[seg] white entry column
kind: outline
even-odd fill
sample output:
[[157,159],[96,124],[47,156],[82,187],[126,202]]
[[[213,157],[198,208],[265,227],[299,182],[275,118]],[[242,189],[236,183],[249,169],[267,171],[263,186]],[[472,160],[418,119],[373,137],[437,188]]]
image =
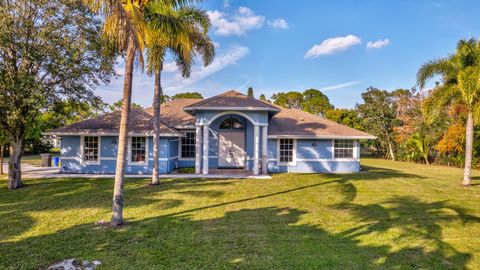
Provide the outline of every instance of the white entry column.
[[202,145],[202,126],[200,125],[196,125],[196,129],[195,146],[195,172],[196,174],[200,174],[202,170],[201,169],[201,165]]
[[262,129],[262,174],[267,174],[268,160],[267,145],[268,127],[269,126],[263,126]]
[[203,128],[203,174],[208,174],[209,166],[209,127],[208,125],[204,125]]
[[260,126],[256,125],[254,127],[254,162],[253,169],[254,175],[258,175],[259,173],[259,140],[260,142],[259,135],[259,127]]

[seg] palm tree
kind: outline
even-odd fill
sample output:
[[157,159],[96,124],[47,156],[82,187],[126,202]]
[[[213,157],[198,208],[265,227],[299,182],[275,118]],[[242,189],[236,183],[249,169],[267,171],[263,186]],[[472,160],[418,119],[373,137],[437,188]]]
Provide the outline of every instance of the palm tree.
[[[146,30],[146,23],[144,15],[145,6],[152,0],[84,0],[89,7],[95,12],[102,16],[104,23],[103,32],[106,40],[112,44],[118,52],[125,55],[125,65],[123,94],[119,132],[114,189],[113,195],[112,218],[111,222],[112,226],[117,226],[123,224],[123,204],[124,198],[123,191],[125,168],[128,127],[131,105],[131,100],[133,71],[136,55],[138,58],[137,64],[143,68],[143,56],[142,52],[145,44]],[[160,31],[172,32],[178,27],[179,23],[177,18],[165,14],[156,18],[156,24],[151,26]],[[158,6],[163,6],[168,8],[181,6],[190,3],[199,1],[189,0],[155,0]]]
[[471,173],[473,146],[473,138],[474,118],[478,121],[480,113],[480,43],[473,39],[461,40],[458,42],[455,54],[444,58],[432,60],[422,65],[417,74],[417,83],[422,89],[428,80],[439,75],[442,77],[442,84],[437,85],[431,92],[428,98],[424,101],[423,108],[426,115],[434,116],[441,112],[442,108],[456,104],[462,104],[467,108],[466,133],[465,158],[465,164],[464,175],[462,185],[467,186],[471,185]]
[[[205,12],[199,9],[192,7],[186,7],[166,9],[163,7],[159,7],[155,2],[147,7],[148,34],[147,37],[147,72],[155,76],[153,109],[154,113],[153,121],[154,131],[153,156],[154,162],[151,185],[155,185],[159,184],[159,159],[160,119],[160,106],[163,93],[161,85],[161,73],[165,56],[169,50],[174,56],[175,61],[183,77],[189,77],[192,63],[196,55],[200,54],[205,66],[211,63],[214,57],[214,46],[207,34],[210,24],[209,18]],[[156,30],[151,26],[155,24],[157,16],[161,16],[164,14],[169,14],[176,17],[181,22],[176,32],[170,33],[163,32]]]

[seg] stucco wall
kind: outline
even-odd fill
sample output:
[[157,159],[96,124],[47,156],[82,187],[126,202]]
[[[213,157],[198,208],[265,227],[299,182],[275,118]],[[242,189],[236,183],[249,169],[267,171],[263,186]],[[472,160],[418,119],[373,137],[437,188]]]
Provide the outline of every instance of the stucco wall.
[[[62,163],[61,172],[66,173],[89,173],[112,174],[115,172],[118,141],[117,137],[111,136],[100,136],[100,151],[99,164],[86,164],[82,160],[82,155],[80,151],[81,137],[79,136],[62,136],[62,142],[61,157]],[[160,173],[166,173],[171,171],[175,164],[175,152],[169,155],[169,144],[175,144],[175,142],[170,142],[173,138],[162,138],[160,140],[160,154],[159,158],[160,168]],[[148,160],[146,164],[130,164],[128,161],[125,170],[126,174],[151,174],[153,166],[153,138],[148,136]]]
[[331,139],[296,139],[296,161],[291,165],[279,164],[277,157],[278,148],[277,147],[278,139],[268,139],[268,172],[278,172],[319,173],[344,173],[357,172],[360,170],[359,153],[359,145],[356,140],[354,154],[356,158],[352,159],[333,159],[333,143]]
[[[359,143],[355,142],[356,151],[354,151],[356,159],[349,159],[337,160],[333,159],[333,149],[332,140],[328,139],[296,139],[296,161],[294,165],[283,165],[278,163],[277,156],[277,139],[268,139],[267,154],[269,172],[289,172],[312,173],[316,172],[329,173],[338,173],[357,172],[360,170],[359,157]],[[115,170],[117,146],[117,137],[105,136],[100,137],[100,161],[98,165],[88,165],[82,162],[82,157],[80,151],[80,136],[63,136],[62,141],[62,172],[69,173],[94,173],[113,174]],[[160,140],[160,156],[159,160],[161,173],[165,173],[170,172],[180,167],[194,167],[195,163],[194,159],[186,160],[179,159],[179,138],[166,138],[162,137]],[[218,133],[220,123],[229,115],[225,115],[215,120],[210,126],[209,165],[210,168],[217,168],[218,164]],[[143,165],[126,164],[126,174],[151,174],[153,163],[153,140],[150,136],[148,139],[148,163]],[[243,120],[246,128],[246,152],[249,157],[248,164],[249,171],[253,169],[253,125],[243,118],[239,117]],[[262,156],[260,147],[260,157]]]

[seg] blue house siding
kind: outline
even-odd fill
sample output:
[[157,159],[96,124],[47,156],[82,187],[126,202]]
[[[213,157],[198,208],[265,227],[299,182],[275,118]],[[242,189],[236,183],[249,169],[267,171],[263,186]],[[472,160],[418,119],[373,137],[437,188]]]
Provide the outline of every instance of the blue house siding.
[[[268,172],[325,173],[341,173],[356,172],[360,171],[359,156],[359,143],[355,142],[356,152],[356,159],[347,159],[339,160],[333,159],[333,139],[296,139],[296,155],[295,164],[291,165],[278,164],[277,157],[277,145],[278,139],[267,139],[267,148]],[[82,161],[81,136],[62,136],[62,166],[61,171],[65,173],[86,173],[111,174],[115,173],[117,146],[117,136],[100,136],[100,158],[98,164],[86,164]],[[195,166],[195,159],[179,159],[179,138],[171,137],[161,137],[160,142],[160,173],[169,173],[178,168]],[[211,122],[209,136],[209,168],[218,168],[218,135],[220,122],[231,115],[224,115]],[[127,161],[126,174],[151,174],[153,166],[153,138],[148,136],[148,162],[144,164],[132,164]],[[245,126],[246,152],[249,158],[247,162],[249,171],[253,169],[253,126],[246,118],[236,116],[243,121]],[[260,146],[260,158],[262,155]]]
[[[87,164],[82,160],[81,145],[81,136],[62,136],[62,143],[61,156],[62,162],[61,173],[84,173],[111,174],[115,173],[118,137],[114,136],[100,136],[100,154],[98,164]],[[179,143],[174,141],[170,142],[173,138],[162,138],[160,140],[160,151],[159,155],[160,173],[168,173],[174,169],[176,162],[176,156],[178,156],[178,144],[174,151],[171,155],[169,154],[170,144]],[[125,170],[126,174],[151,174],[153,166],[153,137],[147,137],[148,143],[147,163],[143,164],[135,164],[128,161]]]
[[330,139],[296,139],[296,159],[294,165],[286,165],[278,163],[277,154],[277,139],[268,139],[268,172],[282,172],[305,173],[345,173],[358,172],[360,168],[358,143],[355,143],[356,150],[354,152],[357,158],[353,159],[337,160],[333,158],[333,141]]

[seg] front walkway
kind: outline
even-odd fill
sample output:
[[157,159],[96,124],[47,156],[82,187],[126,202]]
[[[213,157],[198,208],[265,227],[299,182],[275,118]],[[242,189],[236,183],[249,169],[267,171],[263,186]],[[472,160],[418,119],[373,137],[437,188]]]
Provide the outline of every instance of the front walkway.
[[[49,178],[114,178],[114,174],[65,174],[59,172],[59,168],[49,167],[38,167],[26,163],[22,163],[22,178],[28,179]],[[222,178],[239,179],[245,178],[248,179],[270,179],[270,175],[253,175],[252,172],[241,170],[235,170],[211,169],[208,175],[198,174],[182,174],[178,173],[164,174],[159,175],[160,178],[201,178],[224,179]],[[146,174],[144,175],[126,175],[125,178],[150,178],[151,175]],[[8,169],[8,165],[4,162],[4,172],[7,173]]]

